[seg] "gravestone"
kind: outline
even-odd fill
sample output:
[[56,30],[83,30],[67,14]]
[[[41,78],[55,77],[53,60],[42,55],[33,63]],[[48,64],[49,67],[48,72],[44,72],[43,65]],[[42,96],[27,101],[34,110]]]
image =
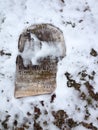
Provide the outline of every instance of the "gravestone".
[[60,29],[50,24],[36,24],[38,25],[33,25],[29,27],[23,31],[19,38],[18,44],[18,48],[19,52],[17,57],[16,60],[16,71],[15,90],[15,96],[16,98],[30,96],[36,95],[47,94],[51,93],[55,90],[56,86],[56,80],[57,64],[59,60],[63,58],[66,54],[66,49],[64,40],[63,33]]

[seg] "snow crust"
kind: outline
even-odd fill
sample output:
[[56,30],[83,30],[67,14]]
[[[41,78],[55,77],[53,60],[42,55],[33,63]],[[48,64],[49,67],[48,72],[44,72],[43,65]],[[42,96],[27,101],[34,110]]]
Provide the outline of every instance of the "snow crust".
[[[6,115],[11,115],[8,121],[8,129],[13,130],[13,123],[16,118],[18,120],[18,126],[19,128],[23,122],[29,124],[28,130],[33,130],[34,118],[34,108],[36,107],[40,108],[41,113],[40,118],[36,121],[42,126],[43,130],[59,130],[61,129],[54,125],[53,121],[55,120],[52,114],[52,111],[65,110],[69,117],[75,119],[73,120],[79,122],[84,121],[84,122],[91,123],[98,129],[98,101],[92,99],[92,105],[88,105],[86,100],[82,100],[79,95],[79,91],[75,90],[72,86],[70,89],[67,85],[67,78],[65,77],[65,73],[68,72],[70,73],[75,81],[82,84],[81,88],[81,92],[83,92],[89,97],[88,92],[84,85],[84,81],[81,81],[78,72],[85,70],[87,74],[91,75],[92,71],[96,72],[94,80],[89,81],[93,87],[95,93],[98,93],[98,56],[94,57],[89,53],[93,47],[98,53],[98,0],[66,0],[63,4],[62,0],[29,0],[0,0],[0,49],[7,53],[7,52],[11,53],[11,56],[4,55],[0,56],[0,116],[0,126],[2,130],[4,129],[2,123],[5,119]],[[56,97],[53,103],[50,103],[51,95],[47,95],[28,97],[27,98],[15,99],[14,95],[15,85],[16,58],[18,53],[18,40],[19,36],[24,29],[33,24],[37,24],[38,23],[49,23],[53,24],[58,27],[63,31],[64,37],[66,41],[66,56],[63,60],[58,63],[57,80],[57,87],[55,91]],[[50,50],[46,51],[47,44],[42,43],[43,45],[42,52],[37,53],[35,57],[37,57],[41,54],[46,54],[50,53]],[[29,57],[32,52],[31,51],[27,53],[27,57],[23,52],[23,57],[28,58],[32,59],[32,63],[36,63],[36,58]],[[88,130],[88,129],[80,125],[78,126],[71,129],[73,130]],[[86,107],[86,105],[90,114],[89,118],[85,121]],[[48,122],[48,126],[44,126],[43,124],[44,120]],[[31,116],[28,117],[27,112],[31,112]],[[44,101],[44,106],[41,105],[40,101]],[[47,116],[43,113],[46,111],[48,112]],[[27,51],[28,46],[27,45],[24,51]],[[56,53],[53,47],[53,54]],[[86,81],[88,81],[88,77],[86,77]],[[37,51],[38,48],[34,49]],[[18,113],[18,119],[17,118]]]
[[57,42],[59,43],[53,42],[49,42],[41,41],[33,34],[31,34],[31,39],[32,39],[29,43],[28,39],[27,42],[25,44],[23,52],[19,54],[22,56],[22,57],[24,61],[24,64],[25,66],[29,64],[31,60],[32,64],[33,65],[39,64],[37,63],[38,59],[43,58],[48,56],[52,57],[50,58],[53,59],[57,57],[60,58],[58,57],[62,56],[62,50],[61,43]]

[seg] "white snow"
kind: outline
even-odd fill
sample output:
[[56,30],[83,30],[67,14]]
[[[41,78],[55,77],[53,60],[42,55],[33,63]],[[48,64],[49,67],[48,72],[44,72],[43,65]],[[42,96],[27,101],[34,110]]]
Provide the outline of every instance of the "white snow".
[[[52,111],[63,110],[68,114],[69,118],[71,118],[78,122],[85,121],[83,122],[92,123],[98,130],[98,101],[92,100],[92,105],[88,105],[86,100],[82,100],[80,97],[80,93],[72,87],[71,88],[67,87],[67,79],[65,76],[65,72],[69,72],[72,76],[75,81],[82,84],[81,91],[89,95],[87,90],[84,86],[84,81],[81,81],[78,73],[83,70],[87,70],[87,74],[91,75],[92,71],[96,72],[94,80],[89,80],[90,84],[94,87],[94,92],[97,93],[98,91],[98,55],[95,57],[90,55],[91,48],[94,48],[98,52],[98,0],[65,0],[64,4],[61,0],[18,0],[0,0],[0,50],[4,50],[4,52],[13,54],[10,56],[5,55],[1,56],[0,54],[0,115],[0,127],[2,130],[5,129],[2,124],[5,119],[6,115],[12,115],[9,119],[8,124],[9,130],[14,129],[13,123],[16,118],[18,122],[17,127],[21,127],[23,122],[30,126],[27,130],[32,130],[34,129],[33,125],[34,121],[34,106],[40,108],[41,114],[37,121],[43,128],[43,130],[61,130],[52,123],[55,119],[51,113]],[[57,87],[55,91],[56,97],[53,103],[50,103],[51,95],[34,96],[25,98],[18,99],[14,98],[15,80],[16,58],[18,53],[18,40],[19,36],[25,28],[38,23],[50,23],[60,28],[63,32],[66,43],[66,56],[63,60],[58,63],[57,82]],[[87,121],[84,118],[86,111],[86,104],[91,115],[90,115]],[[71,129],[73,130],[88,130],[88,129],[80,125],[78,126]],[[44,120],[48,122],[48,126],[44,126],[43,124]],[[46,53],[51,53],[45,51],[47,46],[43,46],[43,51]],[[39,52],[35,57],[36,57],[44,53]],[[31,112],[31,116],[27,116],[27,112]],[[32,52],[28,52],[27,57],[29,57]],[[44,102],[44,106],[39,102],[43,100]],[[46,116],[44,113],[46,109],[48,113]],[[37,60],[33,60],[31,56],[32,62],[34,62]],[[86,78],[87,82],[89,79],[87,76]],[[18,118],[16,117],[18,113]]]
[[29,43],[28,39],[24,46],[24,49],[22,53],[18,53],[22,56],[24,63],[25,67],[31,60],[32,64],[32,65],[37,64],[38,64],[37,61],[38,59],[49,56],[52,58],[58,57],[62,56],[62,50],[61,43],[57,42],[59,43],[55,42],[57,43],[53,42],[49,42],[41,41],[33,34],[31,34],[31,39],[32,39]]

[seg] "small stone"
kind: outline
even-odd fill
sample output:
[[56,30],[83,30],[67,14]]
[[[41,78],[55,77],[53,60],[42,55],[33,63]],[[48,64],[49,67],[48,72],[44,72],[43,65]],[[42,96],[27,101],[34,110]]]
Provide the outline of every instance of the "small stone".
[[60,9],[60,12],[63,12],[63,9]]
[[29,112],[27,112],[27,115],[29,116],[33,115]]
[[90,54],[91,55],[95,57],[98,55],[98,54],[92,47]]
[[3,90],[0,92],[3,93],[5,91]]
[[88,11],[91,11],[90,7],[88,6],[87,5],[83,11],[85,12]]
[[55,98],[56,98],[56,94],[53,94],[51,97],[51,99],[50,103],[53,103]]
[[46,127],[48,125],[47,121],[44,121],[43,123]]
[[65,1],[63,0],[60,1],[63,3],[65,3]]
[[14,126],[17,126],[18,123],[17,120],[13,120],[15,121],[13,122]]
[[40,101],[41,105],[44,106],[44,101]]
[[79,23],[82,23],[83,22],[82,18],[80,21],[79,19]]

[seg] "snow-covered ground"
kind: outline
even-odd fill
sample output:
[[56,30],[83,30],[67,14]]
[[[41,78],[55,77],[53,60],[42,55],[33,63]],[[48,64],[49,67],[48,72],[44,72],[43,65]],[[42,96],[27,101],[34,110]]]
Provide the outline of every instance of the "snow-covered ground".
[[[36,0],[0,0],[0,126],[1,130],[57,130],[98,130],[98,0]],[[33,24],[37,24],[38,23],[50,23],[60,28],[63,32],[66,43],[66,56],[63,60],[58,63],[57,82],[57,87],[54,93],[50,95],[36,96],[18,99],[14,98],[15,80],[16,58],[18,51],[18,40],[19,36],[23,30]]]

